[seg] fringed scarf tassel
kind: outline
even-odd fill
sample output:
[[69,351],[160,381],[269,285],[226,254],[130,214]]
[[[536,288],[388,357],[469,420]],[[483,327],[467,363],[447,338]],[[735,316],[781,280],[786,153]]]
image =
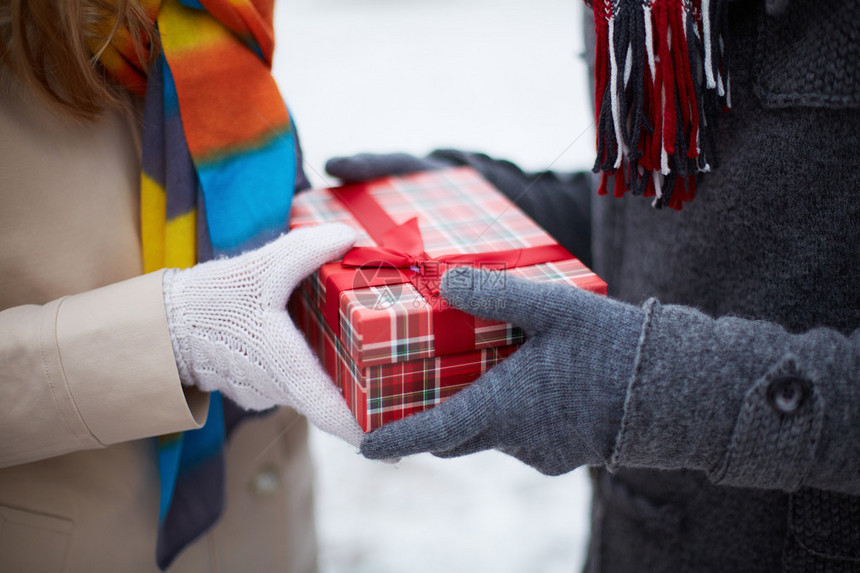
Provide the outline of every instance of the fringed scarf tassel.
[[597,155],[593,171],[604,173],[598,193],[608,194],[608,177],[614,176],[613,194],[619,197],[630,190],[634,195],[654,196],[653,205],[658,208],[668,206],[677,209],[694,197],[696,175],[718,166],[711,135],[719,113],[730,108],[730,90],[725,43],[727,24],[727,0],[593,0],[597,48],[595,60],[595,115],[597,138]]

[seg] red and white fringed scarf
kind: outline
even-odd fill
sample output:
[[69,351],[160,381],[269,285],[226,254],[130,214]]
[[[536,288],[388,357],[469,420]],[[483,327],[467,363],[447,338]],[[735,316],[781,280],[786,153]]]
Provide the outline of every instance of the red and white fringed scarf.
[[592,0],[596,34],[595,85],[595,117],[597,130],[597,155],[594,172],[604,172],[599,194],[607,194],[607,179],[614,174],[614,194],[619,197],[629,190],[635,195],[654,196],[654,207],[669,206],[677,209],[694,197],[696,173],[708,171],[716,165],[711,135],[718,113],[730,107],[730,89],[724,41],[727,24],[727,0]]

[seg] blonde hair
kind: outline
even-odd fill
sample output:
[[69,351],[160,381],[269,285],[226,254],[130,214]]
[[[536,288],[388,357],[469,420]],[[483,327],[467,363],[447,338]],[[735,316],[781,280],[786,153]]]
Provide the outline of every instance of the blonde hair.
[[109,79],[98,61],[99,54],[107,48],[118,31],[124,28],[132,39],[139,68],[147,69],[156,55],[158,47],[154,24],[136,0],[0,0],[0,61],[16,76],[55,109],[66,115],[90,120],[107,108],[120,108],[128,105],[129,99],[126,91]]

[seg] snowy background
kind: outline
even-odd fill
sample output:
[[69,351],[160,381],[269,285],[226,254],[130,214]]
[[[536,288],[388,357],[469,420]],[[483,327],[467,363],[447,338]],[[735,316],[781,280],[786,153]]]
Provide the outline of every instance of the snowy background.
[[[422,155],[440,146],[476,150],[512,160],[528,169],[581,169],[590,167],[593,150],[593,128],[588,103],[586,72],[578,56],[582,52],[578,0],[280,0],[276,13],[278,45],[274,73],[297,121],[305,152],[306,170],[315,185],[336,184],[324,175],[323,166],[327,157],[363,152],[406,151]],[[345,444],[314,431],[311,444],[318,462],[317,505],[322,573],[473,573],[570,572],[580,570],[587,540],[590,488],[584,469],[553,479],[494,451],[448,461],[421,454],[392,465],[364,460]]]

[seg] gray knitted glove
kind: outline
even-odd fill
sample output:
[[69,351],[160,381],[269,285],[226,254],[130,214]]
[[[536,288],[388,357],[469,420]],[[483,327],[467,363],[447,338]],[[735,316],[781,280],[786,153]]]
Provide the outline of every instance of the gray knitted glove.
[[360,447],[364,456],[375,459],[394,458],[427,451],[442,457],[453,457],[496,447],[546,474],[558,475],[584,464],[607,464],[620,427],[627,388],[632,377],[636,352],[645,316],[644,310],[565,285],[534,283],[471,268],[457,268],[445,274],[442,284],[443,297],[454,306],[482,317],[507,321],[525,328],[528,339],[520,349],[473,384],[435,408],[379,428],[365,437]]
[[364,153],[345,157],[334,157],[328,160],[325,167],[327,173],[346,182],[361,182],[393,175],[404,175],[417,172],[451,167],[454,163],[428,158],[421,158],[405,153],[376,154],[368,153]]

